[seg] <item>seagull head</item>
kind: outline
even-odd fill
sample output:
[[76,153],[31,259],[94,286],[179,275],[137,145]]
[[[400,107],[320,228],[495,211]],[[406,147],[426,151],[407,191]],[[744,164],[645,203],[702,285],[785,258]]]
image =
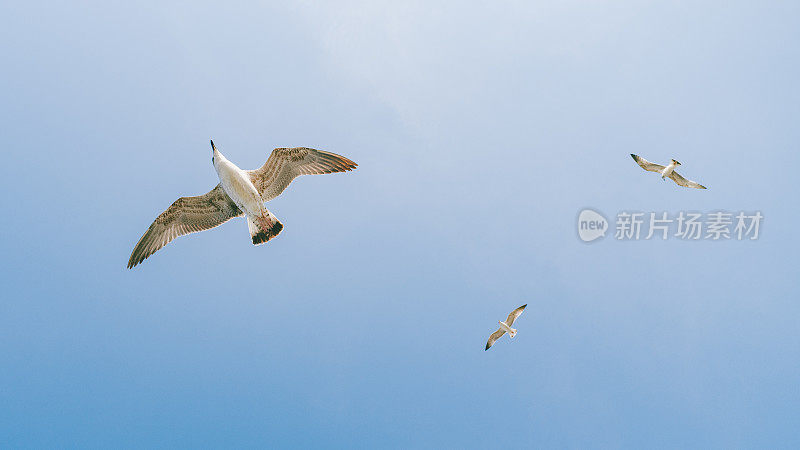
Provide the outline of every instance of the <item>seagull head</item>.
[[671,160],[673,164],[677,166],[680,165],[681,165],[681,163],[674,159]]
[[218,153],[221,157],[222,156],[216,148],[213,142],[213,140],[210,141],[210,142],[212,149],[212,163],[213,165],[216,161],[216,157]]

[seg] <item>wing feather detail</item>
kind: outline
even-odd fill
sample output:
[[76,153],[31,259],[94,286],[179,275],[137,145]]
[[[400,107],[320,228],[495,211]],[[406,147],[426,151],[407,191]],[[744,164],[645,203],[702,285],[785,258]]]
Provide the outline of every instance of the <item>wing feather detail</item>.
[[661,165],[650,162],[632,153],[631,156],[638,165],[647,171],[656,172],[660,172],[666,167]]
[[506,323],[508,326],[512,326],[515,320],[520,316],[527,305],[528,304],[526,304],[517,308],[509,314],[507,318]]
[[673,170],[674,171],[670,174],[670,178],[677,184],[684,187],[702,189],[707,189],[706,187],[694,181],[688,180]]
[[127,265],[129,269],[134,267],[176,238],[183,235],[202,231],[216,227],[232,218],[242,215],[241,211],[225,192],[220,184],[204,195],[189,197],[182,197],[175,201],[169,208],[159,215],[140,239],[134,248]]
[[272,200],[283,192],[296,177],[301,175],[322,174],[350,171],[356,168],[357,164],[345,157],[332,153],[305,147],[298,147],[294,148],[276,148],[262,167],[248,172],[254,185],[261,195],[264,201]]
[[501,337],[506,333],[503,329],[498,329],[498,330],[491,334],[488,340],[486,345],[485,350],[487,350]]

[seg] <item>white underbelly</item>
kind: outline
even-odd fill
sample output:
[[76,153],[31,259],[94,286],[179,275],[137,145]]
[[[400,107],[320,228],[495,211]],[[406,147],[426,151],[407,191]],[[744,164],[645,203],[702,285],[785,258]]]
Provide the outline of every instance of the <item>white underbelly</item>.
[[509,333],[512,333],[514,330],[506,324],[502,322],[499,323],[500,327],[500,328]]
[[228,195],[241,210],[251,216],[257,216],[261,215],[264,208],[262,198],[246,174],[239,170],[232,168],[224,167],[220,167],[218,172],[221,184],[223,188]]
[[669,177],[673,171],[674,170],[674,166],[666,166],[661,173],[662,177]]

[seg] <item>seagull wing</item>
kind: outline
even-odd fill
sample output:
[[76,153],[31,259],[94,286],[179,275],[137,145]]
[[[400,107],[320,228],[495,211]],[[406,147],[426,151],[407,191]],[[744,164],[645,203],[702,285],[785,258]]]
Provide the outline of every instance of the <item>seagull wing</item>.
[[494,343],[501,337],[505,334],[505,330],[499,329],[498,330],[491,334],[487,342],[485,349],[486,350],[493,346]]
[[347,158],[333,153],[302,147],[295,148],[275,148],[263,166],[255,170],[248,171],[252,182],[261,195],[264,201],[272,200],[283,192],[293,179],[300,175],[333,173],[353,170],[358,165]]
[[659,165],[648,161],[634,154],[631,154],[632,157],[637,164],[641,167],[647,171],[656,172],[661,172],[666,166]]
[[132,268],[179,236],[209,229],[218,226],[232,218],[242,215],[241,211],[225,192],[220,184],[204,195],[191,197],[182,197],[177,200],[165,211],[158,216],[138,242],[132,252],[127,267]]
[[683,177],[675,171],[670,174],[670,178],[677,184],[684,187],[702,189],[707,189],[706,187],[695,182],[687,179]]
[[507,318],[506,323],[509,327],[513,324],[516,319],[520,316],[527,305],[528,304],[526,304],[519,307],[510,313]]

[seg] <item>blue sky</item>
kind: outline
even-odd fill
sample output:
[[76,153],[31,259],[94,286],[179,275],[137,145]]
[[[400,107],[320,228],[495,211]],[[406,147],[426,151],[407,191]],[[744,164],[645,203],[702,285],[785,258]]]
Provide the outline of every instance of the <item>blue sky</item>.
[[[0,273],[0,444],[5,447],[280,447],[308,448],[667,447],[797,447],[800,443],[800,366],[797,179],[800,102],[800,6],[795,2],[350,2],[333,3],[105,2],[20,2],[1,5],[0,107],[5,163]],[[343,154],[360,164],[353,173],[301,178],[267,207],[286,225],[279,238],[254,248],[241,218],[214,230],[178,239],[133,270],[124,269],[131,249],[153,219],[179,196],[202,194],[217,183],[208,142],[212,137],[226,156],[244,168],[258,167],[275,146],[309,146]],[[585,206],[613,216],[619,211],[761,211],[765,218],[757,241],[579,241],[574,220]],[[710,187],[705,191],[679,188],[635,167],[629,152],[660,162],[676,157],[684,175]],[[487,336],[511,309],[528,302],[517,336],[483,352]]]

